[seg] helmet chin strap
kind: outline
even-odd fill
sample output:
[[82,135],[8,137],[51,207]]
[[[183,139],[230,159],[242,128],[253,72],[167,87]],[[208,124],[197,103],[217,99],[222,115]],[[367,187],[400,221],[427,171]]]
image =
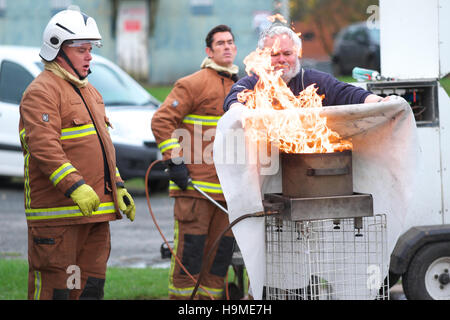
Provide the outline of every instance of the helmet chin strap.
[[65,53],[63,49],[61,47],[60,52],[61,57],[67,62],[67,63],[72,69],[78,77],[80,80],[84,80],[91,72],[91,71],[89,68],[87,75],[83,77],[79,73],[73,65],[69,58],[68,57]]

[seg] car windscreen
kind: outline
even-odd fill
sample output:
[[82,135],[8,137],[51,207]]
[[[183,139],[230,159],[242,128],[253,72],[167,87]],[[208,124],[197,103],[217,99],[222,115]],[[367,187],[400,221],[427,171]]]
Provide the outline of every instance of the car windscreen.
[[[100,93],[102,95],[105,106],[137,106],[152,105],[156,106],[160,103],[129,76],[123,72],[113,69],[105,64],[97,62],[91,62],[91,69],[92,73],[88,76],[89,81]],[[38,65],[43,70],[43,64],[39,62]]]
[[27,87],[32,81],[33,77],[29,71],[28,71],[20,65],[12,61],[4,60],[0,65],[0,101],[19,105],[24,92]]
[[106,65],[101,63],[92,63],[91,68],[92,72],[89,76],[89,80],[94,87],[101,93],[106,106],[120,106],[129,105],[138,106],[152,104],[151,97],[140,85],[135,83],[124,74],[120,74]]

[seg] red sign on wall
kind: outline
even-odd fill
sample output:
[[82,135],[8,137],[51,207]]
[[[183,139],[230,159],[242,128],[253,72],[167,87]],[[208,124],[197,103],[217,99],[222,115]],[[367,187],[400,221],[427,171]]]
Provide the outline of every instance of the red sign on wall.
[[125,20],[124,23],[124,30],[130,32],[136,31],[140,31],[141,29],[141,22],[138,20]]

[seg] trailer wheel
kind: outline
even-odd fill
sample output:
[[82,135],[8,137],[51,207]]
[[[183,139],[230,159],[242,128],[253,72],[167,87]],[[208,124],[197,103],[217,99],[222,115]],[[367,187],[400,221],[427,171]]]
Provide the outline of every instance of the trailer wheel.
[[437,242],[425,245],[417,252],[411,261],[406,272],[402,277],[403,289],[408,300],[450,300],[450,242]]
[[[389,288],[392,288],[399,280],[401,276],[402,275],[392,273],[389,269],[388,279],[389,281]],[[385,277],[385,281],[384,284],[386,287],[386,283],[387,279]]]

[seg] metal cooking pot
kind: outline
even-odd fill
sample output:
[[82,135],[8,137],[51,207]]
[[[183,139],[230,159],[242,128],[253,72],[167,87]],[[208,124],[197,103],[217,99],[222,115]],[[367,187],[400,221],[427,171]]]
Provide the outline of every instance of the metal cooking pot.
[[284,196],[298,198],[305,198],[334,196],[353,195],[352,168],[352,153],[350,149],[342,152],[324,153],[313,153],[293,154],[281,153],[282,177],[282,192]]

